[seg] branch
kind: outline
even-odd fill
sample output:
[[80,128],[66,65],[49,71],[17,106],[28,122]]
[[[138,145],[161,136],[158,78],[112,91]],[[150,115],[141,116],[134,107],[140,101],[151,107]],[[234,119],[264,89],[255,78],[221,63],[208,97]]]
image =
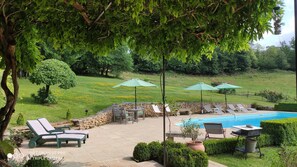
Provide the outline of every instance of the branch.
[[22,11],[18,11],[11,13],[7,16],[6,15],[6,19],[7,19],[11,16],[17,13],[21,12]]
[[109,3],[105,9],[106,10],[102,11],[102,13],[98,16],[94,22],[96,23],[102,16],[105,12],[105,11],[109,9],[109,8],[112,4],[112,2],[109,2]]
[[[74,2],[72,5],[75,9],[79,11],[82,16],[87,24],[90,25],[92,22],[89,18],[88,14],[84,7],[80,4],[78,2]],[[64,0],[64,3],[68,3],[68,1],[66,0]]]

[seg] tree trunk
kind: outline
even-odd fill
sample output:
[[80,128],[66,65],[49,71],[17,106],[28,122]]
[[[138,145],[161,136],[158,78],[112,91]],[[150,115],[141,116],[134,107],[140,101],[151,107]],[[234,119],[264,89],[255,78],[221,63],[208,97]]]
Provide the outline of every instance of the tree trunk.
[[104,74],[104,68],[101,68],[100,73],[102,77]]
[[50,96],[49,95],[49,93],[50,85],[46,85],[46,97]]
[[109,67],[107,67],[105,71],[105,76],[108,76]]
[[[5,106],[0,109],[0,139],[2,142],[4,134],[4,133],[10,121],[11,117],[15,110],[15,107],[18,95],[19,89],[17,74],[17,66],[16,62],[15,51],[16,41],[13,35],[13,29],[12,24],[8,24],[8,23],[3,21],[7,19],[2,15],[1,20],[2,18],[2,24],[0,27],[0,45],[2,57],[4,60],[5,64],[5,68],[3,72],[1,83],[1,86],[5,94],[6,99],[6,103]],[[7,80],[10,73],[11,73],[12,80],[13,86],[13,92],[8,88],[7,84]]]

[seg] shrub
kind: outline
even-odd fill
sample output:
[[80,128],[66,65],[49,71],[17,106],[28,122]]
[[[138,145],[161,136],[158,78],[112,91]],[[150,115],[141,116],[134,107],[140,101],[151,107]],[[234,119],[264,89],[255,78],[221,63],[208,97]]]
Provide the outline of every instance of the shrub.
[[150,156],[150,151],[147,144],[142,142],[140,143],[138,143],[135,147],[133,153],[133,157],[136,161],[140,162],[149,160],[151,155]]
[[168,151],[168,166],[175,167],[195,166],[195,163],[193,159],[190,155],[190,149],[185,147],[183,148],[169,148]]
[[259,91],[261,92],[254,94],[262,97],[265,97],[263,98],[267,99],[267,101],[272,102],[278,102],[283,99],[285,98],[283,94],[281,93],[280,93],[273,91],[267,90],[263,90],[265,91]]
[[32,157],[28,160],[24,166],[25,167],[52,167],[50,160],[43,156],[34,156]]
[[68,110],[66,113],[66,120],[70,120],[72,117],[72,115],[70,111]]
[[207,167],[208,165],[208,158],[206,153],[201,151],[192,151],[192,156],[194,160],[196,166],[203,167]]
[[[165,144],[166,143],[168,163],[167,165],[171,167],[182,167],[186,166],[193,167],[199,166],[200,167],[207,167],[208,165],[208,159],[207,154],[201,151],[195,151],[189,148],[184,144],[180,143],[176,143],[172,141],[166,141]],[[150,150],[150,154],[151,159],[157,160],[160,164],[163,164],[163,154],[164,156],[163,148],[164,142],[163,141],[161,145],[159,142],[152,142],[147,145],[145,144],[147,143],[138,143],[134,149],[133,156],[135,160],[139,160],[140,158],[135,158],[137,154],[137,156],[146,154],[144,150],[147,148],[151,149]],[[150,160],[149,156],[146,160]],[[136,149],[138,153],[135,152]]]
[[256,109],[259,110],[274,110],[274,108],[269,106],[263,106],[256,103],[252,103],[251,106],[251,107]]
[[[225,153],[231,153],[233,152],[237,142],[237,138],[224,138],[226,139],[222,139],[216,140],[212,139],[204,141],[205,151],[208,155],[211,155]],[[240,142],[243,142],[243,140],[244,139],[240,138]]]
[[8,159],[8,164],[13,167],[56,167],[61,166],[64,158],[59,156],[52,157],[45,155],[33,155],[33,156],[29,154],[30,155],[22,156],[24,155],[17,156],[13,156],[13,157]]
[[297,111],[297,103],[278,103],[280,104],[276,104],[274,108],[274,110],[281,111]]
[[297,118],[286,118],[288,119],[274,120],[261,121],[261,126],[263,129],[263,133],[266,133],[270,135],[273,140],[273,144],[276,145],[283,145],[281,144],[290,145],[297,145]]
[[[237,143],[237,138],[224,138],[226,139],[222,139],[216,140],[218,139],[212,139],[204,141],[205,151],[208,155],[211,155],[225,153],[233,153],[235,147],[238,146],[243,146],[245,141],[244,138],[239,138],[239,143]],[[261,134],[258,138],[258,143],[260,147],[267,146],[272,146],[273,144],[273,140],[271,136],[267,134]]]
[[24,117],[20,112],[19,114],[16,122],[18,126],[19,125],[24,125],[25,122]]
[[297,165],[297,160],[296,162],[297,156],[297,151],[296,147],[292,147],[284,146],[286,147],[282,147],[280,152],[281,162],[284,165],[282,166],[289,167],[296,167]]
[[20,147],[22,143],[24,138],[25,138],[22,132],[20,131],[10,129],[10,133],[9,138],[13,145],[19,147]]
[[185,146],[182,148],[168,148],[168,166],[175,167],[183,167],[187,166],[192,167],[190,166],[197,167],[195,166],[203,167],[207,167],[208,165],[208,159],[207,154],[201,151],[195,151]]
[[41,104],[56,104],[57,102],[56,98],[55,97],[50,90],[48,95],[47,97],[46,89],[47,88],[43,87],[38,90],[38,94],[37,95],[33,94],[31,95],[34,99],[35,102]]
[[160,149],[161,151],[163,147],[162,146],[159,142],[155,141],[154,141],[150,143],[149,142],[148,147],[150,151],[150,159],[154,160],[158,160]]

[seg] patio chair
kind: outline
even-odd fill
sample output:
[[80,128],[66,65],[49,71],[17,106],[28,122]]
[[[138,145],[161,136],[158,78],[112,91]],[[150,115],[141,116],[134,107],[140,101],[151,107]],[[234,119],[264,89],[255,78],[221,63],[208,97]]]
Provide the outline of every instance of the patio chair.
[[112,108],[113,117],[113,121],[116,122],[116,120],[120,120],[121,123],[123,120],[123,111],[122,113],[123,109],[121,108],[119,108],[121,107],[117,105],[113,105]]
[[[88,139],[89,137],[89,132],[86,130],[71,130],[69,126],[58,127],[56,128],[51,125],[49,121],[45,118],[41,118],[37,119],[44,128],[47,131],[51,133],[65,133],[70,134],[68,133],[73,134],[82,134],[87,136]],[[64,130],[67,129],[69,130]]]
[[61,147],[61,143],[65,141],[66,143],[67,145],[69,141],[75,141],[78,143],[78,147],[81,147],[81,142],[82,140],[84,144],[87,136],[83,134],[75,134],[57,133],[50,133],[44,129],[44,128],[40,123],[38,120],[28,120],[27,123],[27,125],[32,132],[34,137],[30,139],[29,144],[29,148],[34,148],[34,147],[42,145],[47,142],[55,142],[57,143],[57,147],[60,148]]
[[258,111],[254,108],[246,108],[241,104],[237,104],[237,106],[241,111],[246,112],[251,111],[255,112]]
[[171,112],[169,105],[170,104],[165,104],[165,108],[166,112]]
[[226,131],[227,130],[223,129],[222,123],[204,123],[205,130],[206,132],[205,137],[205,141],[208,138],[216,138],[214,137],[210,137],[210,134],[216,134],[214,135],[223,134],[224,139],[226,137],[225,133]]
[[162,113],[157,105],[153,104],[152,105],[153,110],[157,117],[161,114],[162,114]]

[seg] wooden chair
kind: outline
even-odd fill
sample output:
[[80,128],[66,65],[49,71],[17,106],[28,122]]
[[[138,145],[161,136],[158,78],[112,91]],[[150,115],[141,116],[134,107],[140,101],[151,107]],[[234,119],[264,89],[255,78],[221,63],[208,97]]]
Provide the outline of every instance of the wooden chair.
[[210,134],[223,134],[224,139],[226,137],[225,133],[226,131],[227,130],[223,129],[222,123],[204,123],[204,125],[206,132],[205,137],[205,141],[208,138],[213,138],[215,137],[210,137]]

